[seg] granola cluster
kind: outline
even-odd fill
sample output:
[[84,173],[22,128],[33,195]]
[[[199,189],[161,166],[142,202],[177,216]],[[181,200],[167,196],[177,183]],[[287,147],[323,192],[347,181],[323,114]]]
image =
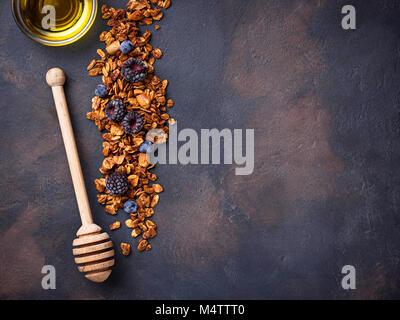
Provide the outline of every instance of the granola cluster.
[[[94,180],[98,195],[98,202],[105,206],[105,212],[112,215],[116,215],[118,209],[123,208],[126,201],[131,200],[137,202],[138,208],[135,213],[130,213],[130,219],[125,221],[125,226],[132,229],[131,235],[135,238],[141,236],[137,247],[139,251],[149,251],[152,247],[148,240],[155,237],[157,233],[157,226],[150,219],[154,213],[154,208],[159,201],[159,193],[163,191],[162,185],[153,183],[158,177],[150,170],[155,166],[149,163],[147,154],[139,152],[139,147],[145,140],[147,132],[152,129],[162,129],[168,136],[168,122],[174,121],[167,113],[168,107],[172,107],[174,103],[171,99],[166,99],[167,80],[162,80],[154,74],[154,61],[162,57],[162,51],[150,44],[151,33],[147,30],[142,33],[138,25],[146,26],[161,19],[164,13],[161,9],[167,9],[170,5],[170,0],[131,0],[126,4],[126,9],[116,9],[103,5],[101,9],[103,19],[108,19],[108,25],[112,30],[101,32],[100,41],[105,42],[106,50],[97,49],[100,59],[91,61],[87,69],[90,76],[102,75],[102,82],[106,86],[108,93],[103,99],[97,96],[92,99],[92,111],[87,113],[87,119],[94,121],[103,138],[103,151],[104,159],[100,171],[105,177]],[[133,134],[125,133],[120,123],[113,122],[106,117],[105,111],[108,101],[119,99],[125,103],[127,112],[135,111],[143,118],[143,127],[141,131]],[[121,73],[121,68],[124,62],[131,58],[141,59],[147,66],[148,74],[143,81],[132,83],[127,81]],[[106,177],[115,172],[121,172],[128,178],[128,191],[121,196],[111,195],[106,188]],[[134,45],[134,49],[124,55],[120,49],[120,44],[128,39]],[[130,245],[126,243],[121,243],[121,250],[124,255],[130,255]],[[110,226],[110,230],[120,229],[121,223],[117,221]],[[156,24],[155,29],[160,29]]]

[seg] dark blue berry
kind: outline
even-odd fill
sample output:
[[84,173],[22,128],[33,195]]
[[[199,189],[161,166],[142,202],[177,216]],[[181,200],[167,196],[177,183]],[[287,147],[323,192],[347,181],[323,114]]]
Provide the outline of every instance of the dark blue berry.
[[97,85],[97,86],[95,90],[95,95],[102,98],[106,96],[107,96],[108,92],[108,91],[105,85],[101,84]]
[[140,145],[139,150],[141,153],[148,153],[150,151],[153,144],[149,141],[147,140],[145,141]]
[[131,200],[129,200],[124,203],[124,211],[128,213],[135,213],[137,210],[138,206],[136,202]]
[[123,41],[120,46],[120,50],[121,50],[123,54],[127,54],[133,50],[134,48],[134,46],[132,42],[128,40],[124,41]]

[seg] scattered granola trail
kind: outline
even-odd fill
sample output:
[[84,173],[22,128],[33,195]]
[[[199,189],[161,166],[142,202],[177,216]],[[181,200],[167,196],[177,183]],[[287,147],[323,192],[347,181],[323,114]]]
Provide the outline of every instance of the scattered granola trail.
[[[155,207],[160,199],[158,194],[164,190],[160,184],[148,184],[155,181],[158,177],[150,170],[155,167],[149,163],[147,154],[140,153],[139,148],[144,141],[148,131],[154,129],[161,129],[168,135],[168,123],[172,120],[166,110],[174,105],[174,101],[166,98],[166,90],[169,80],[162,80],[154,74],[154,61],[162,57],[162,51],[150,45],[151,33],[146,29],[143,33],[137,25],[146,26],[162,19],[164,13],[161,9],[167,9],[171,4],[170,0],[132,0],[127,3],[126,9],[116,9],[103,5],[101,9],[103,19],[108,20],[108,25],[111,30],[100,33],[100,41],[105,42],[105,50],[98,49],[97,53],[101,59],[93,59],[88,66],[87,70],[90,76],[102,76],[102,81],[108,91],[108,95],[104,98],[96,97],[92,98],[92,111],[87,113],[87,118],[95,123],[103,138],[103,150],[104,160],[100,171],[105,177],[114,172],[120,172],[127,176],[129,184],[128,191],[120,196],[110,195],[106,188],[106,177],[100,178],[94,181],[98,196],[98,202],[105,206],[105,212],[112,215],[116,215],[118,210],[122,208],[127,200],[134,200],[138,205],[137,212],[129,214],[131,218],[125,221],[125,226],[133,229],[132,234],[133,238],[139,237],[137,247],[138,251],[149,251],[152,247],[148,240],[156,236],[156,224],[148,219],[153,216]],[[126,112],[136,111],[143,119],[143,129],[137,133],[131,134],[126,134],[120,123],[110,121],[105,114],[106,104],[111,100],[121,99],[126,105]],[[121,73],[121,68],[124,62],[131,58],[139,59],[147,65],[147,75],[143,81],[132,83],[127,81]],[[120,49],[120,44],[128,39],[134,45],[134,49],[127,54],[123,54]],[[123,255],[129,255],[131,246],[127,243],[121,243],[121,250]],[[117,221],[110,226],[110,230],[120,229],[121,223]]]

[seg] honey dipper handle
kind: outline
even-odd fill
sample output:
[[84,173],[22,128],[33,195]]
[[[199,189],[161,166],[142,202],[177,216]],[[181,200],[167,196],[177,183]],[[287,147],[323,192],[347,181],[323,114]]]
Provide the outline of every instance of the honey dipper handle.
[[65,82],[65,74],[60,68],[54,68],[49,70],[46,76],[46,80],[49,86],[51,86],[55,103],[60,126],[65,147],[74,188],[79,210],[81,219],[83,225],[93,223],[93,221],[88,199],[83,176],[78,154],[71,123],[63,86]]

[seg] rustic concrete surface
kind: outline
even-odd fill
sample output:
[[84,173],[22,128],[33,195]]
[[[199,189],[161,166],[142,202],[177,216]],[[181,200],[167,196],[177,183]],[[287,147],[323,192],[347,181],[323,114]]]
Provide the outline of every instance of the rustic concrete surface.
[[[400,298],[399,260],[400,256],[400,151],[399,128],[400,8],[397,1],[355,0],[358,27],[356,31],[342,31],[340,9],[350,1],[298,0],[251,0],[190,1],[174,0],[151,43],[166,54],[156,65],[157,75],[170,81],[169,94],[177,104],[171,112],[181,128],[254,128],[256,133],[256,159],[254,175],[244,177],[235,176],[233,166],[201,166],[163,165],[156,170],[165,189],[154,217],[160,232],[153,242],[154,249],[147,253],[134,252],[128,259],[117,254],[117,264],[110,279],[104,284],[89,283],[76,271],[71,252],[71,243],[79,224],[77,209],[51,93],[44,80],[46,69],[61,66],[69,76],[66,90],[89,195],[96,221],[105,228],[114,220],[97,203],[92,181],[100,175],[98,171],[102,161],[101,139],[94,124],[85,119],[97,79],[87,77],[85,69],[100,44],[96,38],[106,25],[98,18],[89,34],[76,44],[63,48],[47,48],[34,43],[23,36],[13,22],[8,1],[0,2],[0,134],[0,212],[0,298],[78,299],[263,299],[268,298],[379,299]],[[357,290],[342,291],[340,269],[348,263],[357,268]],[[57,290],[41,290],[41,269],[44,264],[55,265],[57,272]],[[111,234],[115,244],[130,238],[128,230],[122,229]],[[125,1],[99,1],[122,6]]]

